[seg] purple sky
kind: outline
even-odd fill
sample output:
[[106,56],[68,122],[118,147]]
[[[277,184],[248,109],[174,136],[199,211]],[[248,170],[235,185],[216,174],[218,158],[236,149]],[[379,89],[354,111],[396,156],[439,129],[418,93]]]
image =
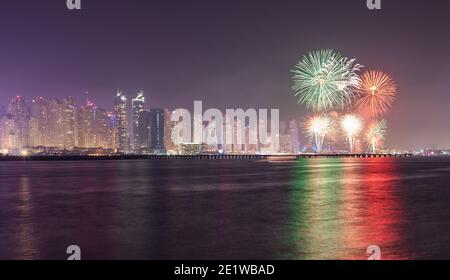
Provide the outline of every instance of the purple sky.
[[382,0],[383,8],[380,12],[366,9],[365,0],[309,0],[276,1],[272,0],[110,0],[82,0],[83,11],[68,11],[64,0],[31,1],[27,0],[4,0],[0,7],[0,104],[6,105],[11,96],[22,95],[29,99],[38,96],[54,97],[75,96],[80,104],[84,99],[84,92],[89,91],[92,99],[100,106],[110,110],[117,87],[132,97],[140,88],[145,91],[152,107],[176,108],[185,107],[192,110],[193,100],[204,100],[204,108],[280,108],[282,119],[306,117],[306,110],[297,104],[291,92],[291,76],[290,71],[303,54],[313,49],[332,48],[339,50],[346,56],[355,58],[368,69],[381,69],[390,74],[399,85],[398,99],[386,117],[389,122],[388,146],[400,148],[435,147],[450,147],[450,91],[450,38],[448,29],[450,25],[450,2],[445,0]]

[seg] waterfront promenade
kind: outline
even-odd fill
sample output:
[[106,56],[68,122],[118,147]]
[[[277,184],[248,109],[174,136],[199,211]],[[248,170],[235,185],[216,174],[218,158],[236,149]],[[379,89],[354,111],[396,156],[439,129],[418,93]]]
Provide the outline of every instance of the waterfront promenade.
[[75,155],[53,156],[0,156],[0,161],[46,161],[55,160],[60,161],[83,160],[247,160],[254,161],[260,160],[277,161],[319,158],[399,158],[412,157],[412,154],[298,154],[296,155],[118,155],[82,156]]

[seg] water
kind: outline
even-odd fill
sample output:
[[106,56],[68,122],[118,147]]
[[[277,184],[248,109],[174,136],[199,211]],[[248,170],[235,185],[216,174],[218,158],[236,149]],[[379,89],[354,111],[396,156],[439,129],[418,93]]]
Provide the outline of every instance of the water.
[[365,259],[367,246],[374,244],[380,246],[383,259],[450,259],[450,159],[313,159],[293,162],[198,161],[113,161],[45,162],[0,162],[0,259],[66,259],[66,247],[73,244],[81,246],[83,259]]

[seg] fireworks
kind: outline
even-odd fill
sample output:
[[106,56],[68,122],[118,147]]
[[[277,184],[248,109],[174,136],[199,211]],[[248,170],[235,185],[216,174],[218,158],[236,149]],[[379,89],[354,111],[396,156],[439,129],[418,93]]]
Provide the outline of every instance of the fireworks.
[[356,89],[359,87],[360,79],[357,72],[363,67],[356,63],[354,59],[349,59],[332,50],[320,50],[312,52],[307,55],[295,66],[293,79],[294,83],[293,88],[299,103],[304,104],[309,108],[315,111],[325,111],[340,106],[341,108],[350,103],[354,95]]
[[324,140],[327,134],[329,133],[333,126],[333,121],[327,116],[316,116],[311,118],[307,121],[306,128],[310,137],[314,139],[316,145],[317,151],[318,152],[320,153],[322,149],[323,143]]
[[384,139],[386,131],[387,123],[384,119],[380,121],[375,121],[371,123],[368,129],[367,133],[366,140],[371,149],[371,153],[376,153],[378,145],[380,145]]
[[381,71],[368,71],[362,75],[360,88],[358,92],[359,94],[359,98],[356,103],[357,108],[360,113],[367,115],[370,117],[376,117],[381,115],[387,111],[392,105],[395,99],[396,91],[396,85],[389,75],[386,74]]
[[[359,72],[363,66],[357,63],[355,59],[350,59],[331,49],[324,49],[310,52],[304,56],[292,71],[293,75],[293,92],[298,99],[298,103],[315,112],[319,112],[319,115],[309,118],[306,124],[308,135],[315,143],[316,151],[320,153],[325,140],[330,142],[330,146],[339,140],[339,128],[343,131],[351,153],[362,149],[361,144],[366,141],[372,153],[376,153],[383,143],[385,137],[387,124],[386,120],[377,120],[391,108],[396,98],[397,86],[393,79],[387,74],[382,71],[367,71],[360,76]],[[364,137],[359,137],[362,132],[364,124],[363,120],[369,124],[365,133]],[[341,110],[349,113],[340,118]]]
[[357,138],[361,131],[363,126],[362,120],[357,116],[352,114],[346,114],[341,120],[341,126],[345,133],[347,140],[349,143],[350,148],[350,152],[353,153],[355,145]]

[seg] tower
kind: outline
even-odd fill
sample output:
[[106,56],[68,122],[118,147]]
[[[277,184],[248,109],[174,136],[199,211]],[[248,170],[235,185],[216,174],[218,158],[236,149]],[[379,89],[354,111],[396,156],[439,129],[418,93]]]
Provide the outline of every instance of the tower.
[[145,107],[145,99],[143,91],[139,91],[141,92],[138,92],[136,98],[132,99],[133,122],[133,148],[134,152],[139,152],[140,144],[138,126],[139,128],[139,123],[140,121],[139,116],[142,111],[144,111]]
[[114,109],[116,116],[117,120],[118,140],[118,152],[123,153],[127,153],[129,149],[128,133],[127,126],[127,98],[123,93],[119,91],[116,96],[114,103]]

